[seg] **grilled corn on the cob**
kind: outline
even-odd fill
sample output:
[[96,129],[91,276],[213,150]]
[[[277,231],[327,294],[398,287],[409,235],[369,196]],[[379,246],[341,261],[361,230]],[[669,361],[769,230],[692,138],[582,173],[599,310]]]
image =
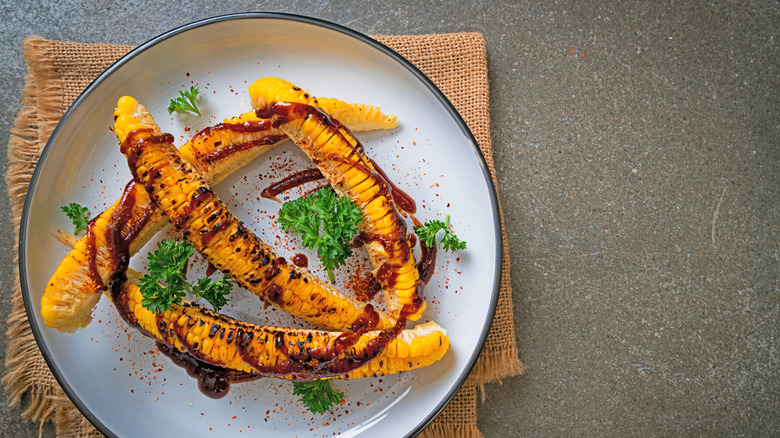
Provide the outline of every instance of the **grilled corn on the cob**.
[[417,320],[426,306],[422,298],[422,284],[407,235],[406,223],[397,210],[389,184],[365,155],[362,146],[346,127],[320,110],[321,102],[300,88],[282,79],[267,77],[250,84],[249,91],[253,106],[258,113],[274,119],[274,124],[287,134],[311,158],[338,193],[347,196],[361,209],[364,220],[361,226],[361,233],[366,236],[366,247],[373,263],[376,276],[382,285],[388,310],[395,317],[403,316],[411,320]]
[[[63,332],[73,332],[89,323],[93,309],[112,277],[121,270],[128,257],[135,253],[160,229],[167,223],[167,217],[151,200],[144,189],[130,182],[122,198],[92,221],[86,234],[62,261],[47,284],[41,302],[41,314],[46,324]],[[238,117],[227,119],[222,123],[199,132],[192,140],[180,148],[181,155],[197,168],[209,184],[215,184],[237,169],[265,152],[286,137],[281,131],[270,126],[269,121],[257,117],[253,110]],[[360,104],[346,104],[335,99],[327,99],[333,112],[350,121],[352,128],[358,130],[387,129],[397,126],[395,117],[382,114],[377,107]],[[120,244],[127,252],[119,257],[111,257],[112,252],[108,245],[112,243]],[[141,113],[131,115],[142,119],[148,116]]]
[[187,302],[175,306],[163,313],[155,314],[141,306],[142,297],[137,282],[138,274],[128,269],[126,282],[113,288],[111,296],[118,310],[125,320],[155,339],[210,364],[239,371],[298,380],[317,378],[358,378],[384,375],[423,367],[438,361],[448,349],[449,341],[444,330],[432,321],[409,330],[377,330],[364,333],[344,333],[259,326],[240,321]]
[[375,313],[369,318],[363,315],[364,305],[314,278],[309,272],[289,264],[243,225],[216,196],[194,168],[182,158],[174,146],[170,135],[155,135],[155,122],[132,115],[138,112],[144,113],[145,109],[132,98],[127,96],[120,99],[115,114],[115,132],[120,140],[122,153],[127,156],[130,169],[137,181],[146,188],[155,202],[165,213],[188,241],[216,267],[233,278],[240,285],[259,296],[264,301],[321,327],[333,330],[345,330],[361,328],[370,320],[372,325],[382,329],[391,327],[394,323],[383,314]]

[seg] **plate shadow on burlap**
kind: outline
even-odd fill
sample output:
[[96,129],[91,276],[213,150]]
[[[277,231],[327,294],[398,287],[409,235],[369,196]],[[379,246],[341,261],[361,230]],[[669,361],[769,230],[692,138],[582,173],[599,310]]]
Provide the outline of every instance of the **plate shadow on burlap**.
[[[17,237],[26,193],[37,160],[54,128],[67,109],[83,90],[110,65],[134,47],[130,46],[63,42],[31,37],[24,41],[24,54],[28,67],[21,108],[9,141],[7,182]],[[482,150],[495,184],[495,172],[491,146],[486,51],[483,36],[476,32],[413,36],[374,36],[377,40],[395,50],[411,62],[432,80],[449,99],[466,122]],[[8,319],[8,345],[6,355],[7,374],[3,378],[11,406],[19,405],[24,394],[29,393],[30,403],[22,412],[23,418],[37,422],[55,421],[57,437],[102,437],[70,401],[56,381],[44,360],[31,331],[22,300],[17,266],[15,285],[12,293],[13,309]],[[465,438],[482,436],[477,427],[477,388],[483,389],[483,384],[522,374],[523,366],[519,359],[514,330],[509,258],[506,234],[503,230],[503,272],[497,310],[486,343],[467,381],[444,410],[419,436],[429,438],[460,437]]]

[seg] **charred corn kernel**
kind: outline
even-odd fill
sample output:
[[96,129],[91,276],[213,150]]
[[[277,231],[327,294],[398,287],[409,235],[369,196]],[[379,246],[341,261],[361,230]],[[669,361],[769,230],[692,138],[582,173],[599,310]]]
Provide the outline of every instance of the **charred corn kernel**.
[[222,123],[237,124],[243,124],[243,123],[259,121],[264,120],[257,116],[255,111],[250,111],[238,116],[224,119]]
[[[156,315],[139,304],[143,298],[137,285],[138,273],[129,269],[127,276],[128,280],[111,294],[114,305],[129,323],[158,340],[183,352],[187,352],[204,362],[238,371],[271,375],[286,378],[357,378],[384,375],[429,365],[440,359],[448,350],[448,340],[444,331],[434,323],[426,323],[409,330],[403,330],[381,348],[371,351],[373,343],[385,337],[389,332],[374,331],[361,334],[351,347],[331,358],[325,352],[337,352],[333,345],[344,337],[342,333],[259,326],[240,321],[187,302],[174,305],[168,311]],[[290,367],[289,356],[305,354],[313,351],[322,352],[303,366]],[[376,357],[355,370],[338,364],[350,363],[349,357],[363,358],[367,355]]]
[[[375,268],[395,260],[408,260],[411,266],[415,266],[408,240],[404,232],[406,225],[399,216],[383,179],[376,171],[368,158],[364,155],[362,147],[347,129],[342,128],[336,121],[321,116],[316,109],[300,105],[315,105],[311,96],[301,93],[299,87],[281,79],[271,77],[261,79],[252,84],[249,90],[253,106],[259,112],[275,114],[278,125],[317,165],[338,193],[349,197],[362,211],[364,220],[360,231],[365,234],[382,236],[382,239],[370,239],[366,245],[373,264]],[[418,289],[419,274],[415,268],[403,276],[388,276],[389,280],[383,283],[388,309],[392,315],[399,316],[404,305],[409,304]],[[418,309],[411,318],[417,319],[421,313]],[[287,101],[299,105],[291,106]],[[333,107],[338,107],[339,103],[333,103]]]
[[203,326],[201,325],[195,325],[192,329],[193,334],[198,337],[201,337],[203,334]]
[[[47,284],[41,302],[41,316],[47,325],[64,332],[73,332],[89,323],[92,312],[108,282],[117,273],[118,263],[103,249],[110,229],[118,229],[112,216],[119,200],[114,205],[99,215],[90,226],[91,233],[95,238],[94,244],[89,242],[86,236],[82,237],[73,249],[65,256]],[[284,138],[284,132],[272,128],[268,120],[259,118],[253,110],[227,121],[223,124],[208,128],[195,135],[192,140],[180,148],[181,156],[195,166],[209,184],[217,183],[235,170],[264,153]],[[133,255],[167,223],[167,218],[156,206],[143,188],[131,184],[128,199],[134,207],[127,216],[128,223],[146,218],[145,224],[131,242],[128,256]],[[391,125],[377,125],[376,120],[384,117],[395,120],[393,115],[372,116],[364,111],[369,105],[350,104],[346,106],[340,105],[329,110],[335,116],[348,123],[353,130],[390,129]],[[116,113],[121,127],[117,135],[120,142],[146,118],[148,114],[134,98],[127,96],[118,99]],[[90,260],[93,253],[97,254],[94,263],[97,272],[92,272]],[[251,147],[235,148],[241,145],[251,145]]]
[[[132,170],[157,204],[190,243],[216,267],[229,275],[240,285],[259,296],[264,301],[321,327],[336,330],[347,330],[362,314],[364,305],[319,281],[307,271],[294,267],[275,254],[272,249],[242,225],[189,164],[180,158],[177,150],[169,142],[147,141],[148,134],[138,131],[132,134],[132,144],[123,146],[123,153],[134,157],[129,162]],[[380,314],[379,328],[389,328],[394,323],[386,315]],[[282,299],[285,289],[292,292],[287,300]],[[256,278],[247,277],[247,272],[253,272]]]
[[209,338],[205,338],[203,339],[202,340],[201,347],[201,351],[205,354],[210,354],[213,348],[213,341]]
[[[310,105],[317,105],[317,100],[308,93],[284,80],[272,77],[267,77],[256,81],[249,86],[249,93],[252,99],[252,104],[253,108],[266,108],[269,102],[303,102]],[[273,90],[274,94],[270,95],[266,94],[268,90]],[[270,100],[262,100],[266,98]]]

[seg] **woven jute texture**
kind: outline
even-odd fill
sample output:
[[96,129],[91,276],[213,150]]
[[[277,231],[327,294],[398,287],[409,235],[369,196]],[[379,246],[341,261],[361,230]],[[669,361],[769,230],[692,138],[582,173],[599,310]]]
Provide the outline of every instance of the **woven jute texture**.
[[[63,42],[31,37],[24,42],[24,52],[28,70],[21,108],[9,141],[7,183],[12,205],[15,226],[18,231],[25,194],[40,153],[60,118],[82,91],[108,66],[130,50],[133,46]],[[412,36],[375,36],[377,40],[395,50],[412,62],[440,88],[466,121],[482,150],[495,182],[488,111],[488,89],[485,44],[481,35],[473,33]],[[72,404],[59,386],[45,363],[32,334],[25,312],[17,274],[12,296],[13,306],[8,326],[7,374],[3,377],[12,407],[20,403],[24,394],[29,394],[30,404],[22,412],[24,418],[37,422],[55,421],[58,437],[84,437],[101,436]],[[504,260],[498,307],[486,344],[468,380],[446,408],[422,433],[421,437],[481,437],[476,423],[477,403],[477,388],[484,384],[523,373],[515,339],[512,312],[512,301],[506,235],[503,234]]]

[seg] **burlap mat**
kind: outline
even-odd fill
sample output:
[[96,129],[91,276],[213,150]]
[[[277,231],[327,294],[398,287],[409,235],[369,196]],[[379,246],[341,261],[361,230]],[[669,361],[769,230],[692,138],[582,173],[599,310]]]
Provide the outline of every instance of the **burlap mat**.
[[[51,41],[32,36],[25,41],[24,54],[29,67],[20,110],[9,144],[7,181],[17,232],[26,190],[39,155],[56,124],[69,106],[97,75],[133,47]],[[417,36],[380,36],[374,37],[403,55],[427,75],[446,95],[463,117],[479,143],[495,181],[488,110],[488,89],[486,51],[483,37],[475,32]],[[10,406],[19,404],[23,395],[29,391],[31,403],[22,413],[25,419],[42,422],[54,420],[58,437],[87,437],[100,435],[72,404],[58,385],[44,361],[35,341],[25,314],[17,274],[8,331],[7,374],[3,379],[9,394]],[[420,436],[425,437],[481,437],[476,424],[477,386],[519,374],[523,371],[515,343],[508,249],[505,232],[503,272],[497,312],[485,346],[469,379],[447,407]]]

